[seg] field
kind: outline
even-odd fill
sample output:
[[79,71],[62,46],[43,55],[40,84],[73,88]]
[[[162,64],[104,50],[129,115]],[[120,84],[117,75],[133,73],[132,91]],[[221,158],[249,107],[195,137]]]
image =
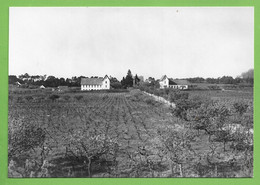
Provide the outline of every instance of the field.
[[[176,110],[162,103],[158,102],[136,89],[125,92],[98,92],[76,93],[66,92],[60,93],[42,90],[19,91],[14,89],[9,94],[9,177],[252,177],[253,173],[253,95],[252,91],[243,91],[239,92],[233,91],[188,91],[189,97],[185,99],[179,99]],[[180,109],[183,102],[200,102],[198,107]]]

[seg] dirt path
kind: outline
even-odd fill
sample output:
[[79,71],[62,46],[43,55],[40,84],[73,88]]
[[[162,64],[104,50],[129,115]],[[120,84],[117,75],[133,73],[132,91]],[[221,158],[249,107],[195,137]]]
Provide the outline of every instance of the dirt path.
[[176,104],[175,103],[171,103],[171,102],[163,98],[164,97],[157,96],[153,94],[152,94],[142,91],[143,93],[154,98],[156,101],[161,102],[167,105],[168,106],[172,106],[170,107],[176,108]]

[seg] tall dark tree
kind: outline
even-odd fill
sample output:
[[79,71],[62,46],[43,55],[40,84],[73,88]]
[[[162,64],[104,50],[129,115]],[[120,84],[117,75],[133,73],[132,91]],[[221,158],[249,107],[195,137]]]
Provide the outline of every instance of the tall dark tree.
[[123,86],[125,88],[126,84],[125,86],[125,77],[123,77],[121,81],[122,88]]
[[130,87],[134,86],[133,85],[133,77],[131,72],[130,69],[129,69],[125,78],[123,78],[121,82],[123,87],[125,88]]
[[136,73],[134,80],[134,85],[139,85],[140,81],[140,79],[137,75]]

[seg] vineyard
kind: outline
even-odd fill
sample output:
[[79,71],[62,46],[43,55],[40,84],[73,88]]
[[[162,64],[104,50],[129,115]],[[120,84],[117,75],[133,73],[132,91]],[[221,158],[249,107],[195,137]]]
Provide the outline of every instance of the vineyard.
[[136,88],[127,92],[113,92],[63,93],[57,94],[50,92],[43,92],[17,93],[13,92],[9,93],[9,109],[8,122],[9,126],[8,135],[9,139],[8,158],[9,163],[8,168],[9,177],[253,177],[253,94],[245,92],[236,96],[230,92],[223,92],[212,94],[193,93],[171,92],[164,94],[174,100],[177,108],[170,107],[156,100]]

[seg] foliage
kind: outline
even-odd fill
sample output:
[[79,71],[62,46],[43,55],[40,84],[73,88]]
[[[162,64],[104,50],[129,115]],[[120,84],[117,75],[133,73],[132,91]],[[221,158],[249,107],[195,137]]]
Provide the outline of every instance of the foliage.
[[53,101],[57,100],[60,96],[55,94],[53,94],[49,96],[49,100],[50,99]]
[[63,95],[63,99],[67,101],[71,98],[69,95],[65,95],[64,97]]
[[[9,106],[8,124],[9,140],[9,177],[16,177],[235,177],[252,177],[253,141],[253,100],[247,93],[223,92],[200,92],[186,91],[174,92],[170,89],[159,89],[148,87],[144,88],[167,99],[172,94],[175,99],[176,109],[170,108],[156,101],[149,96],[137,89],[125,91],[120,90],[82,93],[67,92],[59,95],[62,100],[68,97],[69,101],[50,101],[49,97],[54,94],[45,92],[29,90],[34,101],[26,101],[27,93],[10,93]],[[240,116],[233,106],[237,102],[248,105],[246,111]],[[179,111],[179,116],[170,113],[175,110]],[[78,100],[74,96],[83,96]]]
[[133,81],[134,81],[130,68],[127,73],[126,77],[124,77],[121,81],[121,83],[124,88],[133,87]]
[[26,152],[37,147],[41,147],[45,141],[46,135],[45,130],[40,127],[23,122],[18,122],[11,125],[10,125],[12,129],[9,129],[8,135],[9,149],[9,157],[19,156],[21,153]]
[[237,102],[233,104],[234,108],[235,108],[235,112],[239,113],[240,117],[241,116],[247,111],[248,105],[243,102]]
[[76,95],[74,98],[79,101],[84,98],[83,97],[82,95],[81,95]]

